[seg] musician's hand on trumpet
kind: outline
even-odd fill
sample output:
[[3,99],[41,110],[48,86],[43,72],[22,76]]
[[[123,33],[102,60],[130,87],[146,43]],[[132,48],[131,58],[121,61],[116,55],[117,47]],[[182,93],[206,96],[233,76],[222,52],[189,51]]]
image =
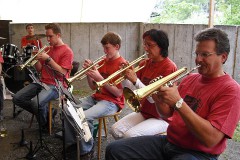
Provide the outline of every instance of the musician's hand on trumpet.
[[[35,60],[41,60],[46,61],[49,57],[49,56],[46,52],[42,52],[36,56]],[[37,53],[36,51],[35,54]]]
[[159,99],[161,99],[162,102],[167,104],[171,107],[174,107],[176,103],[180,98],[181,100],[181,97],[178,91],[177,86],[176,84],[172,84],[174,85],[169,87],[167,86],[160,86],[157,93],[156,94]]
[[125,79],[129,80],[129,81],[133,83],[131,84],[135,84],[137,80],[137,76],[135,72],[134,71],[133,67],[132,67],[128,69],[127,69],[124,74]]
[[[86,73],[87,77],[88,77],[95,81],[100,81],[104,79],[101,75],[97,69],[97,66],[95,65],[89,69]],[[87,58],[84,62],[82,67],[85,69],[86,69],[92,65],[94,63],[90,60],[88,59]]]

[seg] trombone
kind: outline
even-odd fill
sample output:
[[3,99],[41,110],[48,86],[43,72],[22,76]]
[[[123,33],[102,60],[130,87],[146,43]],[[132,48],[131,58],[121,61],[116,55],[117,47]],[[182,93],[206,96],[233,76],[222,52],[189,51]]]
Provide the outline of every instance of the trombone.
[[[134,91],[126,87],[123,89],[123,93],[126,101],[130,108],[134,110],[135,112],[139,112],[141,107],[140,100],[141,100],[146,97],[157,91],[159,87],[165,85],[169,86],[180,79],[188,75],[196,69],[200,67],[200,65],[197,65],[196,67],[187,72],[187,68],[185,67],[182,68],[176,71],[171,74],[156,81],[142,88],[134,90]],[[183,74],[185,72],[187,73]],[[173,80],[175,78],[177,79]],[[179,77],[177,78],[175,77]],[[184,75],[181,75],[182,74]]]
[[[66,84],[67,82],[68,86],[70,86],[72,82],[76,79],[81,80],[85,78],[87,76],[85,75],[87,71],[91,69],[93,67],[97,65],[104,59],[105,55],[102,55],[101,57],[96,60],[87,68],[83,68],[76,72],[73,77],[66,79]],[[103,66],[103,64],[99,66],[97,66],[97,70],[98,69]]]
[[[120,75],[127,69],[133,66],[137,63],[138,63],[142,60],[146,58],[144,57],[148,54],[146,52],[145,54],[136,59],[128,64],[127,66],[122,68],[115,72],[105,79],[101,81],[97,82],[95,81],[93,82],[94,84],[97,88],[97,90],[101,90],[99,89],[104,86],[106,84],[112,85],[110,86],[116,85],[122,82],[125,78],[126,77],[122,76],[113,82],[110,81],[112,80],[116,77]],[[145,65],[141,66],[141,67],[139,66],[134,69],[134,71],[135,73],[145,67]]]
[[31,65],[29,66],[34,66],[37,62],[39,60],[35,60],[35,59],[39,54],[44,52],[47,54],[50,50],[50,48],[45,52],[45,50],[48,46],[49,48],[49,44],[47,44],[41,48],[36,54],[32,56],[23,64],[22,64],[19,66],[22,71],[26,66]]

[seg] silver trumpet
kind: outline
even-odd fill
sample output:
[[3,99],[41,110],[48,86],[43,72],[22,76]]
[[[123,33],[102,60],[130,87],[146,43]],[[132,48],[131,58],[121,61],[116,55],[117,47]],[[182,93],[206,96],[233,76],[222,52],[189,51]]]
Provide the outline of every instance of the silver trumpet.
[[34,66],[37,62],[39,60],[35,60],[36,57],[40,54],[44,52],[47,53],[50,51],[50,47],[46,52],[45,49],[49,47],[49,44],[47,44],[40,49],[39,50],[36,54],[31,56],[24,64],[22,64],[19,66],[22,71],[26,66]]

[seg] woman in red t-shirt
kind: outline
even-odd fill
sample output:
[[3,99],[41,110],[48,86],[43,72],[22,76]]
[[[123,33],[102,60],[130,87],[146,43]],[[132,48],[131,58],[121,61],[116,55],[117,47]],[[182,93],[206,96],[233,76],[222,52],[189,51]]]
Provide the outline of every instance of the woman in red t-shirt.
[[[135,89],[141,88],[149,84],[150,81],[157,77],[162,76],[166,76],[176,71],[177,69],[175,63],[168,58],[168,50],[169,42],[167,34],[160,30],[153,29],[146,31],[143,35],[143,40],[144,44],[143,45],[145,50],[148,54],[148,59],[147,59],[139,65],[145,65],[143,69],[137,72],[137,74],[131,69],[127,69],[125,73],[125,77],[129,80],[129,84],[136,88]],[[115,139],[140,136],[147,135],[153,135],[161,133],[166,131],[168,124],[169,119],[162,119],[158,113],[155,106],[153,99],[149,97],[141,101],[141,111],[138,113],[134,112],[124,117],[113,125],[111,129],[111,133]]]

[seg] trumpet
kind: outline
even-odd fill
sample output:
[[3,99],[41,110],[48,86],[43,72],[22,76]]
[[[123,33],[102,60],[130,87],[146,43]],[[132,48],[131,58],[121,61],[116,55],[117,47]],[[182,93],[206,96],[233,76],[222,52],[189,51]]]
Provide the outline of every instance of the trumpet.
[[[102,56],[96,60],[87,68],[83,68],[76,72],[73,77],[69,78],[65,80],[68,85],[69,86],[70,86],[72,82],[76,79],[81,80],[85,78],[87,76],[85,75],[87,71],[91,69],[93,67],[97,65],[102,61],[105,56],[104,54],[103,56]],[[97,70],[98,69],[104,65],[102,64],[103,65],[97,66]]]
[[45,52],[45,50],[48,46],[49,48],[49,44],[47,44],[39,50],[36,54],[32,56],[23,64],[22,64],[19,66],[22,71],[26,66],[31,65],[29,66],[34,66],[37,62],[39,60],[35,60],[36,57],[41,53],[46,52],[44,53],[48,53],[50,50],[50,48]]
[[[142,59],[143,61],[144,57],[148,54],[146,52],[145,54],[136,59],[128,64],[127,66],[122,68],[115,72],[105,79],[101,81],[97,82],[93,82],[94,84],[97,88],[97,90],[101,90],[99,89],[104,86],[106,84],[112,85],[110,86],[116,85],[122,82],[125,78],[126,77],[122,76],[113,82],[110,81],[112,80],[116,77],[120,75],[127,69],[133,66],[137,63],[139,63]],[[137,66],[134,70],[134,72],[136,72],[140,70],[146,66],[144,65],[142,66]]]
[[[141,107],[140,100],[156,92],[159,87],[165,85],[170,86],[175,82],[184,77],[188,75],[196,69],[200,67],[200,65],[197,65],[196,67],[187,72],[187,68],[185,67],[182,68],[171,74],[156,81],[144,87],[133,91],[130,89],[126,87],[123,89],[123,93],[127,103],[131,109],[132,109],[136,112],[139,112]],[[187,73],[183,74],[185,72]],[[184,75],[181,75],[182,74]],[[179,78],[176,78],[177,77]]]

